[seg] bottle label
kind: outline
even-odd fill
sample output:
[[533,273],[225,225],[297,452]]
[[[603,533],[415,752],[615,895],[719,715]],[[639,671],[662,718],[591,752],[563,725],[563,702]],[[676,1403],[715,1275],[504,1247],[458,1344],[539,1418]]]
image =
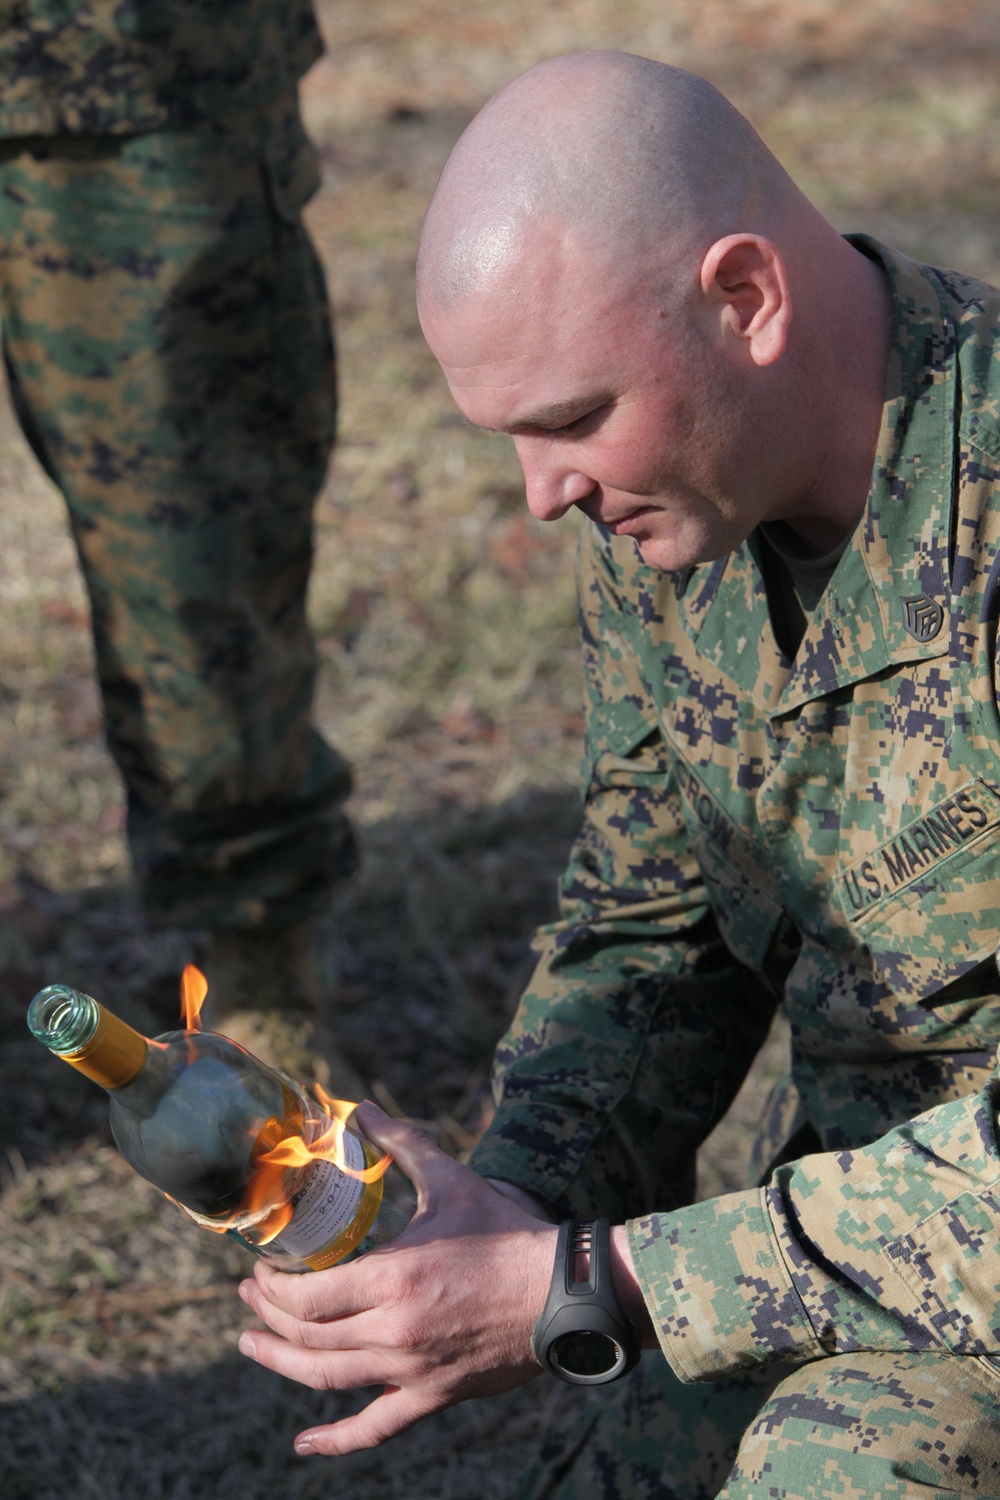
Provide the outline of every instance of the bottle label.
[[[381,1199],[381,1179],[369,1184],[343,1170],[331,1161],[319,1159],[307,1169],[292,1200],[293,1217],[273,1243],[317,1270],[332,1264],[353,1249],[370,1226]],[[345,1132],[342,1139],[345,1162],[350,1171],[360,1172],[369,1164],[362,1142],[355,1136]]]

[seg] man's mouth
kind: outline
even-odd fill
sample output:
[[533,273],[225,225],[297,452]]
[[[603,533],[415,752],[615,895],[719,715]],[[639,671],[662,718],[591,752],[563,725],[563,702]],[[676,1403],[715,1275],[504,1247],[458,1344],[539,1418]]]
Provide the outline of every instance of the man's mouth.
[[630,511],[619,517],[605,523],[614,535],[632,535],[636,530],[641,530],[644,519],[654,511],[655,507],[649,506],[643,506]]
[[639,505],[628,510],[615,513],[610,506],[605,504],[605,497],[599,488],[595,486],[594,492],[577,503],[579,509],[592,521],[615,535],[629,535],[640,529],[645,518],[657,511],[659,507],[652,504]]

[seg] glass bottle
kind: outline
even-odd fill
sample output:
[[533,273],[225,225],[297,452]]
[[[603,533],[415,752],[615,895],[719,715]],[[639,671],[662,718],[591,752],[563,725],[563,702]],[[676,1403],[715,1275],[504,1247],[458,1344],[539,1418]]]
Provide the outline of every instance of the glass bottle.
[[[260,1061],[234,1041],[211,1031],[176,1030],[148,1039],[89,996],[57,983],[38,992],[28,1011],[28,1024],[34,1036],[58,1056],[110,1092],[110,1128],[128,1164],[178,1204],[198,1224],[234,1238],[284,1271],[323,1270],[398,1236],[407,1225],[415,1207],[414,1190],[392,1160],[323,1108],[293,1079]],[[354,1106],[329,1104],[349,1117]]]

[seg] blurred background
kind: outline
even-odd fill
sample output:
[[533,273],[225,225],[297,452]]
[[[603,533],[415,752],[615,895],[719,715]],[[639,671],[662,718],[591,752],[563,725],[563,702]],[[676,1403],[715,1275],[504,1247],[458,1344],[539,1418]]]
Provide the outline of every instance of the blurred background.
[[[363,843],[363,870],[344,890],[323,934],[345,1051],[385,1109],[419,1120],[454,1154],[466,1152],[489,1111],[488,1059],[529,970],[528,935],[554,909],[553,886],[575,824],[581,714],[572,575],[573,524],[544,528],[528,516],[512,449],[463,425],[419,333],[412,297],[413,249],[422,212],[449,147],[480,104],[514,74],[544,56],[595,45],[627,49],[703,72],[745,112],[798,182],[840,229],[868,230],[914,256],[1000,281],[1000,11],[988,0],[559,0],[321,0],[319,14],[329,52],[303,83],[304,118],[323,159],[324,187],[307,212],[336,307],[343,403],[338,456],[320,502],[311,612],[321,654],[319,722],[356,767],[351,813]],[[580,1395],[546,1386],[454,1409],[380,1451],[338,1460],[293,1458],[293,1433],[367,1398],[318,1396],[247,1365],[234,1351],[244,1314],[233,1289],[247,1262],[188,1223],[119,1160],[106,1130],[106,1097],[43,1053],[24,1031],[24,1005],[40,984],[58,979],[81,985],[148,1030],[174,1024],[179,970],[190,949],[179,933],[148,933],[129,892],[119,782],[104,750],[87,615],[61,501],[29,455],[4,401],[0,406],[0,1390],[0,1494],[7,1500],[53,1500],[68,1493],[110,1500],[303,1500],[349,1484],[380,1497],[508,1496],[537,1433]],[[703,1195],[741,1185],[747,1133],[785,1045],[779,1030],[699,1163]]]

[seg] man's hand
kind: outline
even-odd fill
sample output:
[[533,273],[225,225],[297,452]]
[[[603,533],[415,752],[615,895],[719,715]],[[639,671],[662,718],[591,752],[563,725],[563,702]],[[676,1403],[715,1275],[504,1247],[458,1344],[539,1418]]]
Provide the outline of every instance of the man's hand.
[[279,1373],[318,1389],[342,1390],[382,1384],[383,1394],[355,1416],[299,1434],[296,1451],[336,1455],[378,1445],[434,1412],[468,1397],[499,1393],[541,1374],[529,1346],[531,1329],[547,1298],[558,1229],[441,1152],[415,1128],[393,1120],[367,1102],[359,1112],[359,1123],[374,1142],[390,1152],[418,1190],[418,1208],[412,1223],[399,1239],[347,1265],[305,1275],[289,1275],[257,1262],[254,1278],[241,1284],[240,1295],[272,1331],[247,1331],[240,1337],[240,1351]]

